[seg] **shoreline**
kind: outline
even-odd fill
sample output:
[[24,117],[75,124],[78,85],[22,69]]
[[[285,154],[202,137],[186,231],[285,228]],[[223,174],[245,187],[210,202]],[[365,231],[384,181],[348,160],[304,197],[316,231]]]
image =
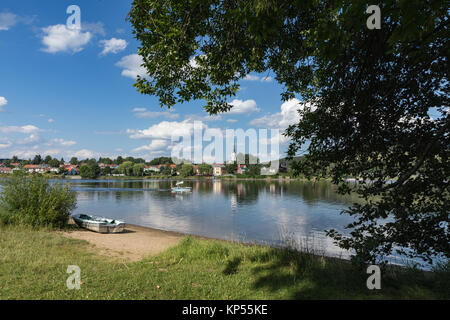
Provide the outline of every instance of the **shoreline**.
[[[244,241],[223,239],[193,234],[167,230],[127,223],[123,233],[111,234],[102,234],[78,227],[73,230],[61,232],[63,236],[80,240],[84,240],[98,248],[97,253],[121,259],[124,261],[133,262],[139,261],[147,257],[151,257],[163,252],[172,247],[178,245],[183,238],[189,237],[197,240],[214,241],[226,244],[238,244],[246,247],[250,247],[254,246],[267,249],[284,250],[292,250],[301,254],[309,254],[318,258],[322,258],[339,262],[339,263],[350,264],[350,260],[343,257],[328,255],[312,251],[303,251],[296,248],[292,248],[266,243],[259,243],[255,241],[249,242]],[[391,263],[387,262],[386,267],[391,270],[405,270],[409,266],[396,263]],[[425,274],[429,274],[433,272],[425,268],[418,268]],[[148,240],[152,240],[156,246],[148,246]],[[70,218],[69,225],[76,225]]]
[[[14,227],[0,227],[0,240],[4,245],[0,247],[0,255],[5,263],[0,263],[0,273],[9,285],[0,290],[0,299],[45,299],[106,300],[129,299],[151,300],[184,299],[202,300],[207,299],[231,300],[291,299],[448,299],[448,272],[444,269],[429,273],[418,273],[416,269],[394,268],[383,275],[382,290],[367,290],[366,285],[368,275],[347,261],[287,250],[279,250],[258,245],[248,246],[228,241],[204,240],[196,236],[186,238],[184,234],[133,225],[128,225],[130,232],[121,234],[99,234],[78,229],[64,230],[69,234],[79,233],[83,235],[118,239],[126,247],[137,244],[129,236],[143,235],[143,244],[148,247],[152,239],[150,235],[162,237],[173,237],[174,242],[163,252],[129,258],[130,253],[113,250],[65,235],[60,231]],[[82,275],[81,290],[67,290],[67,266],[78,265]]]
[[[78,227],[72,230],[59,232],[62,236],[74,239],[85,240],[96,248],[99,254],[106,255],[123,260],[134,262],[142,260],[144,258],[153,256],[165,251],[171,247],[178,245],[183,238],[189,237],[200,240],[204,240],[217,241],[230,244],[237,243],[247,246],[256,245],[263,247],[272,247],[254,243],[249,243],[203,236],[199,235],[166,230],[133,224],[126,223],[124,232],[113,234],[102,234]],[[77,226],[70,218],[68,226]]]
[[[94,179],[84,178],[78,175],[74,176],[46,175],[41,175],[45,178],[63,180],[91,180],[95,181],[110,180],[127,180],[162,181],[160,180],[175,181],[181,180],[190,181],[218,181],[222,180],[231,181],[315,181],[315,177],[310,179],[303,177],[277,176],[266,176],[248,177],[226,176],[220,176],[216,177],[212,176],[193,176],[189,177],[169,176],[144,176],[140,177],[132,176],[100,176]],[[0,174],[0,178],[13,178],[13,175]],[[331,178],[319,178],[318,181],[331,181]],[[32,177],[38,174],[26,174],[25,177]]]

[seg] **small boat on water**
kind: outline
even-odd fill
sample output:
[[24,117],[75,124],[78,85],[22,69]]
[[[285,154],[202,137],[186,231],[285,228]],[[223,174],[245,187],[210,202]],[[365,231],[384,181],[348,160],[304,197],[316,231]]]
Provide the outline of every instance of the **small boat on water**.
[[192,188],[190,187],[182,187],[182,185],[184,182],[185,181],[181,181],[176,183],[176,187],[173,187],[171,188],[172,192],[180,193],[181,192],[191,192],[192,190]]
[[124,221],[105,218],[91,215],[83,214],[76,214],[71,216],[75,222],[78,226],[95,232],[102,233],[119,233],[124,231],[125,225]]

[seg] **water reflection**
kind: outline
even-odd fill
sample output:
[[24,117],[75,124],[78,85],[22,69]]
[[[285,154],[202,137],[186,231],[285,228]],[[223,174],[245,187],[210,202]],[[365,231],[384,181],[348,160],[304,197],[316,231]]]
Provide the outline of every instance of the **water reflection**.
[[174,194],[169,189],[175,185],[176,181],[164,180],[74,180],[70,182],[72,189],[76,191],[78,196],[78,207],[75,213],[90,213],[124,219],[129,223],[142,225],[161,229],[224,239],[280,245],[285,244],[289,241],[311,245],[331,255],[343,255],[342,251],[333,245],[331,240],[324,235],[323,231],[332,228],[342,231],[344,226],[350,222],[350,217],[338,213],[357,199],[336,194],[334,187],[329,182],[273,181],[213,180],[209,181],[185,181],[184,185],[192,188],[192,193]]
[[[353,219],[347,215],[340,215],[340,211],[359,200],[355,195],[342,196],[336,193],[336,187],[325,181],[316,182],[272,180],[268,181],[218,180],[185,181],[184,185],[192,188],[192,192],[180,194],[171,192],[171,187],[175,186],[176,180],[72,180],[69,185],[77,194],[78,206],[74,213],[88,213],[122,219],[128,223],[141,225],[160,229],[223,239],[279,245],[293,244],[298,247],[309,249],[332,256],[348,257],[348,253],[335,246],[330,238],[326,237],[324,230],[333,229],[343,232],[345,226]],[[391,262],[405,264],[405,259],[399,257],[390,257]],[[54,183],[67,183],[55,179]]]

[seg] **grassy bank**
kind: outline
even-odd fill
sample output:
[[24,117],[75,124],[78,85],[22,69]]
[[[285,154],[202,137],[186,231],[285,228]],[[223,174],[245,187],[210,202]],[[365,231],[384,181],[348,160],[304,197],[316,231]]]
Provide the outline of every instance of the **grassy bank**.
[[[347,262],[284,250],[187,237],[178,245],[156,256],[147,258],[137,262],[123,263],[97,254],[87,242],[65,238],[56,232],[10,227],[0,227],[0,299],[307,299],[311,298],[326,299],[367,299],[449,298],[449,272],[436,272],[425,276],[422,272],[407,269],[382,277],[382,291],[369,291],[366,287],[367,275],[356,271]],[[67,290],[66,285],[68,265],[78,265],[81,269],[82,290]]]

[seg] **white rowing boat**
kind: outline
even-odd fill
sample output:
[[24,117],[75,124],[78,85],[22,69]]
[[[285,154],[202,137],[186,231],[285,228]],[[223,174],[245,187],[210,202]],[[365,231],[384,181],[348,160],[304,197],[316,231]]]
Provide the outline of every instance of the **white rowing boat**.
[[182,185],[184,182],[185,181],[180,181],[176,183],[176,187],[173,187],[171,188],[172,192],[176,193],[183,192],[191,192],[192,190],[192,188],[190,187],[182,187]]
[[119,233],[124,231],[125,225],[124,221],[106,218],[91,215],[83,214],[76,214],[71,216],[75,222],[78,226],[95,232],[102,233]]

